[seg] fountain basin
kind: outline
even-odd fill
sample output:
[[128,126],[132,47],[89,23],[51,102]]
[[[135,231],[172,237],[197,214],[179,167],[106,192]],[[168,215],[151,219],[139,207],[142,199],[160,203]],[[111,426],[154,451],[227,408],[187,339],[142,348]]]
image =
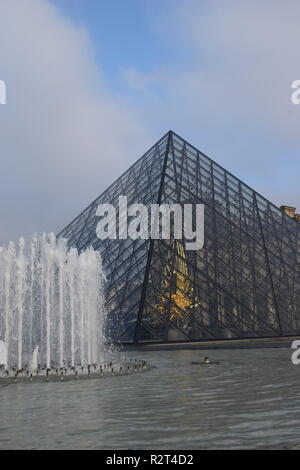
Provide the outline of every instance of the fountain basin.
[[63,368],[39,369],[34,371],[24,370],[17,372],[14,370],[2,370],[0,373],[0,384],[25,383],[50,382],[60,382],[106,378],[114,376],[130,375],[147,371],[151,369],[145,360],[126,360],[123,362],[113,362],[101,364],[97,366],[70,368]]

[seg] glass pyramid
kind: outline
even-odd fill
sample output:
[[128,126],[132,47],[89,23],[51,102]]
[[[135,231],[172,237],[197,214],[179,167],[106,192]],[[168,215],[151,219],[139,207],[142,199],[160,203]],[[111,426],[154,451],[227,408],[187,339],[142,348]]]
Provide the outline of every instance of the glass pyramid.
[[[109,312],[107,328],[112,339],[124,342],[136,342],[203,341],[208,340],[290,336],[300,334],[300,311],[299,240],[300,224],[173,132],[170,131],[161,139],[58,235],[69,239],[69,243],[80,251],[91,245],[100,250],[107,279],[107,307]],[[124,240],[99,240],[96,235],[96,228],[99,218],[95,213],[99,204],[109,203],[118,208],[118,199],[122,194],[128,196],[128,204],[142,203],[148,207],[152,204],[188,203],[205,205],[205,240],[203,248],[198,251],[188,251],[181,240],[128,239]]]

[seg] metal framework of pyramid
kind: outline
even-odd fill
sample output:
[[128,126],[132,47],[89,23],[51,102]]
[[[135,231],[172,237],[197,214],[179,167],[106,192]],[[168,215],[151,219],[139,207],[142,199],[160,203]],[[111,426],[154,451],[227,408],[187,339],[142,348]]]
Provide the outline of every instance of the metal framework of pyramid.
[[[82,250],[91,245],[96,249],[100,250],[107,279],[107,291],[108,325],[110,337],[125,343],[183,341],[192,341],[289,336],[300,334],[299,230],[300,224],[173,132],[169,131],[147,152],[58,235],[69,239],[69,244]],[[99,204],[109,203],[117,207],[120,194],[128,196],[128,204],[141,203],[147,206],[151,204],[190,203],[205,204],[205,240],[203,248],[198,251],[187,251],[182,240],[131,240],[99,240],[96,235],[96,226],[99,220],[95,213]]]

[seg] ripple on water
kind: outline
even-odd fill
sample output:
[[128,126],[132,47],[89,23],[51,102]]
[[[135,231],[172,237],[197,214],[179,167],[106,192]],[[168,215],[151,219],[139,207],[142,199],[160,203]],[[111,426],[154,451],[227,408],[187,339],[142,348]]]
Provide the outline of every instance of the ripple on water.
[[[115,377],[104,381],[98,380],[82,383],[42,383],[1,386],[0,429],[0,448],[53,449],[81,448],[90,449],[132,449],[261,448],[299,448],[300,422],[300,393],[298,389],[298,368],[290,366],[289,351],[283,349],[261,350],[172,351],[139,353],[141,357],[158,367],[145,374],[139,374],[129,377]],[[192,367],[189,362],[201,360],[204,354],[221,363],[216,367]]]

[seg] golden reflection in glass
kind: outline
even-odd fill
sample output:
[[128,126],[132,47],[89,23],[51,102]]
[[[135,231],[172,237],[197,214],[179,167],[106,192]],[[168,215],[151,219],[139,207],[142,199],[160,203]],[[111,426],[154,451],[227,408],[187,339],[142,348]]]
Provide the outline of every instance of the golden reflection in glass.
[[193,289],[191,286],[186,259],[186,255],[184,247],[181,241],[175,240],[173,245],[175,253],[169,252],[168,260],[164,269],[162,283],[162,294],[160,297],[160,303],[156,306],[156,310],[163,314],[168,313],[168,317],[170,320],[185,319],[184,312],[191,308],[193,304],[189,296],[191,296]]

